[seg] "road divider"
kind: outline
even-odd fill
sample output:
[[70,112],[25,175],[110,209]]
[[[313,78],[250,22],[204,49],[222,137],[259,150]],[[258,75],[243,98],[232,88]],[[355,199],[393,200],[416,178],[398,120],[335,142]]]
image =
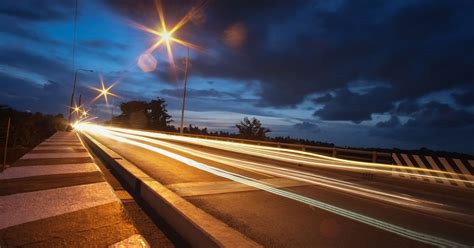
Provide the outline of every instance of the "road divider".
[[82,133],[81,137],[90,148],[98,157],[121,177],[131,189],[143,199],[170,225],[185,239],[194,246],[199,247],[262,247],[260,245],[229,226],[198,208],[175,193],[155,180],[131,163],[87,134]]

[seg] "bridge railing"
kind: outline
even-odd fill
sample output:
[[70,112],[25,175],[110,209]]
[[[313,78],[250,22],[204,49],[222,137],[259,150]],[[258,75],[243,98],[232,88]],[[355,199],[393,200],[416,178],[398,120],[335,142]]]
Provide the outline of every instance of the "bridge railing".
[[320,146],[309,145],[267,141],[261,140],[255,140],[238,138],[215,136],[210,135],[192,134],[187,133],[183,134],[173,132],[155,131],[153,132],[190,137],[208,139],[214,140],[229,141],[239,143],[258,145],[292,149],[316,153],[330,156],[338,158],[355,160],[359,161],[383,163],[389,164],[393,164],[392,153],[373,151],[352,149],[348,148]]

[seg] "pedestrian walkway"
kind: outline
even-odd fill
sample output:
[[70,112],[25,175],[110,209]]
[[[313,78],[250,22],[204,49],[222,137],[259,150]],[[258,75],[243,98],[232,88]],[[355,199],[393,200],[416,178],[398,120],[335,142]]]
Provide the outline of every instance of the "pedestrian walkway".
[[123,206],[86,149],[74,132],[58,132],[25,155],[0,174],[0,247],[20,246],[51,247],[148,247],[147,243],[134,226],[124,210]]

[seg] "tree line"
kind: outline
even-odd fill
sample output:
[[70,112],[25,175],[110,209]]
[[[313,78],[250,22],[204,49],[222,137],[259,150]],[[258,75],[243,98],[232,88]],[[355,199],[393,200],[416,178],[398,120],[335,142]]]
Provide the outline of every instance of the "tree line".
[[[171,124],[173,122],[172,118],[168,113],[166,101],[162,98],[158,98],[150,101],[131,101],[120,103],[121,114],[112,118],[106,124],[123,127],[143,129],[172,132],[180,132],[179,128]],[[210,131],[206,128],[202,128],[191,124],[183,128],[183,133],[193,134],[214,136],[271,141],[285,143],[293,143],[309,145],[328,146],[334,146],[334,144],[315,141],[304,139],[297,139],[289,137],[269,137],[266,135],[272,131],[268,128],[263,126],[260,120],[256,118],[250,118],[246,117],[242,120],[235,124],[236,132],[218,131]]]
[[10,162],[15,160],[25,152],[41,143],[44,140],[52,135],[57,131],[64,131],[67,127],[67,123],[62,114],[56,115],[51,115],[39,113],[34,113],[16,110],[5,105],[0,105],[0,146],[2,149],[1,157],[3,160],[3,149],[5,145],[8,118],[10,118],[10,127],[8,147],[8,159]]

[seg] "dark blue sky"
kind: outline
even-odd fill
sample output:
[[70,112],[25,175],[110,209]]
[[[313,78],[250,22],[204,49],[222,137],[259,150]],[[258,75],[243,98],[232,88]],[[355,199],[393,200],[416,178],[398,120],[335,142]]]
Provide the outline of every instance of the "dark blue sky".
[[[203,47],[205,51],[191,51],[191,61],[186,122],[216,130],[235,131],[234,124],[245,116],[256,117],[272,129],[272,135],[289,135],[351,146],[416,148],[423,147],[453,151],[474,153],[474,2],[470,0],[406,1],[353,1],[346,0],[324,1],[163,1],[165,17],[170,27],[194,6],[201,7],[176,36]],[[156,70],[144,73],[137,65],[137,59],[158,38],[131,25],[132,21],[154,28],[160,27],[154,1],[99,0],[80,0],[77,27],[76,68],[94,69],[95,73],[84,72],[79,75],[79,90],[87,104],[95,94],[88,86],[99,87],[99,72],[108,83],[119,81],[113,90],[124,98],[115,100],[114,104],[128,100],[148,100],[158,96],[164,98],[175,121],[179,120],[183,72],[178,70],[176,78],[171,74],[165,48],[159,47],[152,55],[159,61]],[[0,102],[22,110],[58,113],[66,113],[73,78],[72,55],[74,0],[12,1],[0,2]],[[174,58],[181,68],[186,49],[173,43]],[[110,116],[100,101],[89,106],[100,117]]]

